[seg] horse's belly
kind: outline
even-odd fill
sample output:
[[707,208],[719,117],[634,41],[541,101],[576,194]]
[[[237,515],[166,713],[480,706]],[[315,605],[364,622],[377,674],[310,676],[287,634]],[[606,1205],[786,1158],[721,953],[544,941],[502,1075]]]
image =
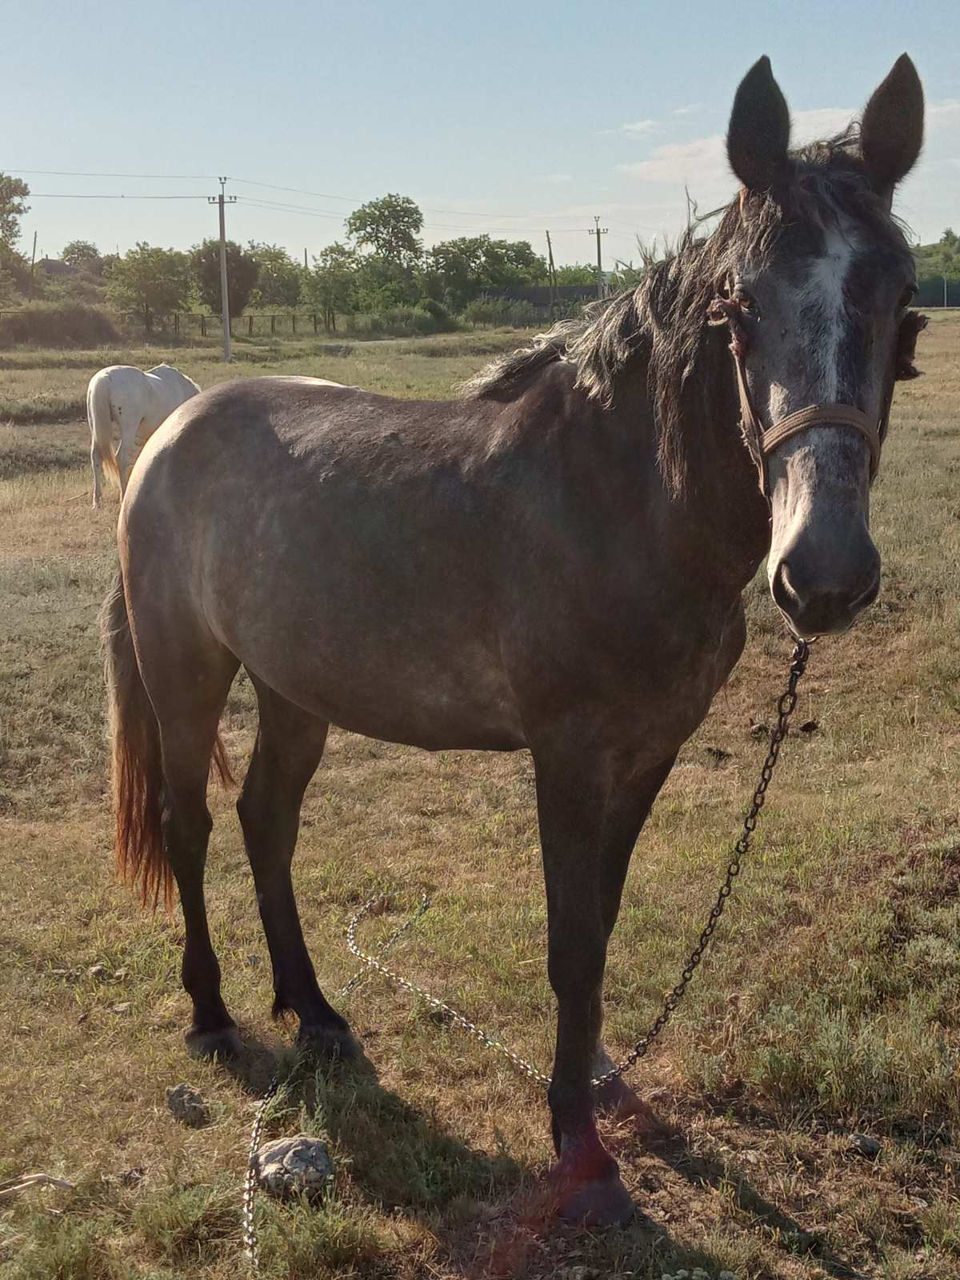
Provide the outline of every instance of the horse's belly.
[[221,637],[251,672],[291,702],[347,730],[382,740],[400,742],[433,750],[448,749],[516,750],[527,744],[507,677],[484,647],[463,642],[458,648],[439,644],[436,649],[412,638],[405,645],[401,637],[385,644],[384,637],[358,631],[348,633],[353,643],[342,644],[319,629],[312,633],[293,627],[285,630],[283,641],[270,629],[258,628],[255,635]]

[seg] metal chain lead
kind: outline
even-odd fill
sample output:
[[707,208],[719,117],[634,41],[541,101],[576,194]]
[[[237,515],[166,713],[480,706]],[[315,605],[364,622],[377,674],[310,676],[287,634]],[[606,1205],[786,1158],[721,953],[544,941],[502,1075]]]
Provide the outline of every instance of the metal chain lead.
[[[619,1064],[590,1082],[594,1088],[620,1076],[647,1054],[670,1020],[704,956],[732,892],[734,879],[740,874],[743,857],[747,854],[797,699],[797,686],[805,671],[809,656],[809,643],[797,637],[792,655],[787,686],[779,698],[777,723],[771,733],[770,746],[739,837],[734,846],[717,899],[676,984],[665,999],[660,1014]],[[439,998],[395,972],[380,959],[427,910],[430,901],[425,893],[416,912],[389,937],[376,956],[362,950],[356,940],[359,924],[384,897],[380,895],[370,898],[351,919],[345,936],[351,953],[366,966],[352,977],[339,994],[350,991],[370,969],[380,973],[396,985],[420,998],[484,1045],[507,1059],[516,1069],[546,1089],[552,1079]],[[253,1201],[257,1178],[256,1157],[266,1106],[279,1089],[279,1076],[275,1076],[258,1108],[252,1132],[243,1202],[244,1224],[244,1249],[255,1273],[259,1270],[258,1246],[253,1219]]]

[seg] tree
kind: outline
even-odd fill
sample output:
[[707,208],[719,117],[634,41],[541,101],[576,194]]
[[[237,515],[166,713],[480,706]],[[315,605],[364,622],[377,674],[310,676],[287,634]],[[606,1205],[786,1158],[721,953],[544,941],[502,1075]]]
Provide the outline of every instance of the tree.
[[422,256],[422,244],[419,237],[423,224],[422,212],[411,198],[395,194],[389,194],[365,204],[351,214],[346,221],[346,231],[360,249],[367,248],[386,261],[402,268],[410,269],[419,263]]
[[10,175],[0,172],[0,245],[12,250],[20,234],[20,220],[30,207],[24,201],[29,194],[29,188],[23,181]]
[[324,249],[314,260],[314,268],[307,278],[305,286],[308,298],[322,310],[324,327],[329,331],[336,331],[336,313],[349,314],[355,310],[357,299],[357,278],[359,255],[352,247],[336,242]]
[[938,242],[931,244],[919,246],[914,250],[919,276],[944,275],[951,277],[960,277],[960,238],[951,228],[947,228]]
[[592,264],[579,264],[560,266],[556,268],[557,284],[596,284],[596,267]]
[[103,260],[96,246],[92,242],[77,240],[66,244],[60,256],[62,262],[96,276],[102,275],[103,265]]
[[[246,306],[257,281],[259,268],[256,259],[233,241],[226,241],[227,277],[230,315],[234,317],[240,315]],[[191,263],[200,299],[216,313],[220,314],[221,306],[220,257],[220,242],[216,239],[208,239],[191,251]]]
[[547,266],[542,256],[537,255],[527,241],[492,240],[487,234],[474,237],[463,237],[435,245],[428,253],[428,287],[432,293],[438,284],[445,300],[454,310],[461,310],[472,300],[487,292],[502,292],[514,287],[537,284],[547,279]]
[[136,311],[143,316],[146,331],[150,332],[154,317],[163,317],[183,307],[190,293],[191,283],[191,266],[189,256],[178,251],[164,249],[140,242],[109,269],[108,294],[116,304]]
[[368,312],[379,312],[400,306],[411,306],[416,304],[422,295],[417,271],[413,265],[405,265],[378,254],[359,255],[355,278],[355,287],[358,310]]
[[303,279],[303,270],[283,247],[250,241],[247,252],[258,264],[257,283],[250,300],[253,305],[267,307],[295,307],[299,301]]

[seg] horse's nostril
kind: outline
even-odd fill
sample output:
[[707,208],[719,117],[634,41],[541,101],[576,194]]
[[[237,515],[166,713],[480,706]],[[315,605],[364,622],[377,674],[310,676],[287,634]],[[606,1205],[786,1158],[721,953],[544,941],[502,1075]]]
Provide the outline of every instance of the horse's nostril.
[[774,601],[781,609],[788,610],[791,605],[796,605],[799,601],[799,595],[790,577],[789,563],[785,560],[781,560],[774,573],[771,588]]
[[881,574],[878,566],[869,584],[853,602],[851,607],[853,612],[857,613],[871,605],[878,596],[881,584]]

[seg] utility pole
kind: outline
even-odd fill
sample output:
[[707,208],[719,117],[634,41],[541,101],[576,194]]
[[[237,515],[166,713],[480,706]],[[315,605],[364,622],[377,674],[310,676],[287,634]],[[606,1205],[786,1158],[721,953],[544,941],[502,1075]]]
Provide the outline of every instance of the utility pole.
[[33,236],[33,241],[30,272],[30,279],[29,296],[32,301],[34,294],[34,278],[36,254],[37,242],[37,231],[35,230]]
[[303,259],[304,263],[304,271],[306,272],[308,269],[307,253],[307,249],[305,246],[304,251]]
[[225,202],[236,203],[236,196],[225,197],[225,190],[226,177],[220,177],[221,192],[218,197],[208,197],[208,203],[218,205],[219,213],[220,261],[221,305],[223,337],[223,360],[229,364],[231,358],[231,339],[225,227]]
[[597,262],[597,295],[598,299],[603,299],[605,292],[602,263],[601,242],[601,236],[608,233],[608,228],[605,227],[601,228],[599,216],[595,216],[595,228],[589,229],[588,234],[596,236]]
[[551,314],[551,321],[555,319],[555,315],[557,303],[557,289],[556,272],[554,260],[550,233],[548,229],[545,234],[548,248],[549,277],[551,296],[550,308]]

